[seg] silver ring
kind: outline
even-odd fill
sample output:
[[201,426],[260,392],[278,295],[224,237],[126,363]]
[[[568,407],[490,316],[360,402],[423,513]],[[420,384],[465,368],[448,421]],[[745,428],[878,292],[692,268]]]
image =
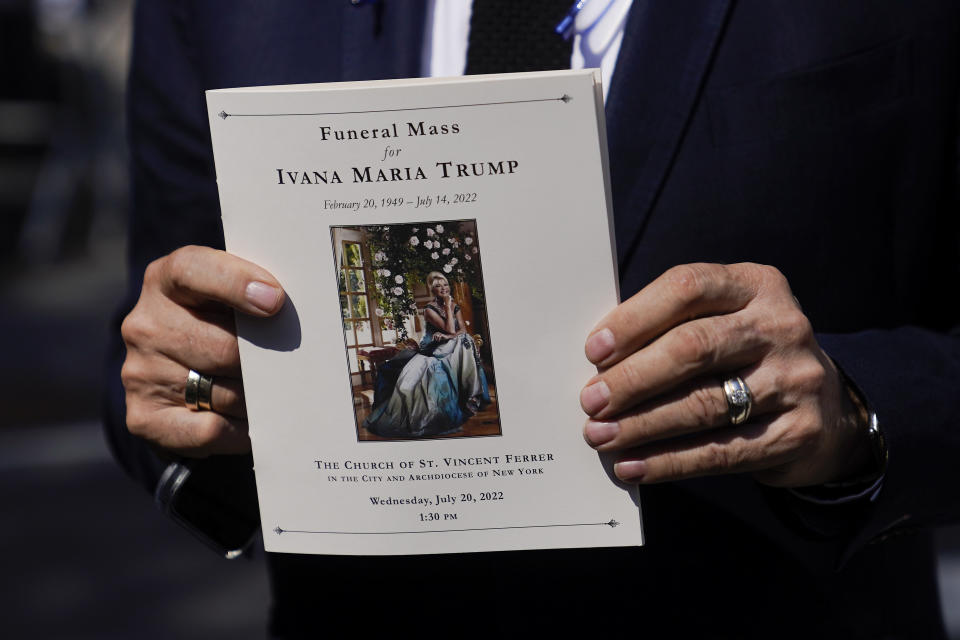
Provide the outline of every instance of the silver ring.
[[742,424],[749,418],[752,408],[753,400],[751,391],[744,381],[738,375],[727,379],[723,383],[723,389],[726,399],[729,411],[729,417],[731,424],[736,425]]
[[211,410],[211,402],[213,378],[199,373],[191,369],[188,373],[185,388],[185,403],[186,407],[194,411],[205,410]]

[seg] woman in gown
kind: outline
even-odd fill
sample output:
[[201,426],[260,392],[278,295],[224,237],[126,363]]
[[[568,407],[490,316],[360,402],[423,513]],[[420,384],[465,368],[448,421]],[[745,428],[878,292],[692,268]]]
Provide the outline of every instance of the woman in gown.
[[465,331],[460,309],[452,298],[448,279],[440,272],[430,272],[426,280],[434,299],[425,308],[426,330],[418,348],[405,350],[380,367],[376,382],[373,409],[363,425],[371,432],[381,436],[406,438],[425,437],[455,432],[471,417],[490,402],[488,386],[475,342]]

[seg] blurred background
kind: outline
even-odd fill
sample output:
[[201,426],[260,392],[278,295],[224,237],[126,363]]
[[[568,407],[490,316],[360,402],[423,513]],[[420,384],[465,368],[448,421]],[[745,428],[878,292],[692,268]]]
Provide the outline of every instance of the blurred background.
[[[0,538],[0,611],[5,637],[137,638],[264,638],[269,597],[261,552],[251,560],[223,561],[158,514],[144,491],[127,479],[110,458],[99,426],[103,358],[110,318],[123,292],[127,181],[123,110],[123,89],[130,42],[131,0],[0,0],[0,331]],[[960,527],[939,532],[942,603],[951,637],[960,640]]]
[[99,424],[103,364],[109,321],[125,287],[125,225],[128,188],[124,139],[123,94],[130,41],[131,0],[0,0],[0,329],[0,554],[0,617],[5,638],[264,638],[269,598],[262,553],[252,560],[223,561],[159,514],[146,492],[126,478],[110,457]]

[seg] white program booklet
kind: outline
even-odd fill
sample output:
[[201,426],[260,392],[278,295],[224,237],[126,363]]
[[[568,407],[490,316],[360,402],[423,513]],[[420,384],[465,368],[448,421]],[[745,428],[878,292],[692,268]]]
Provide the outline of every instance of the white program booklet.
[[237,317],[243,374],[265,545],[267,551],[355,555],[443,553],[545,548],[633,546],[643,544],[639,501],[633,488],[616,483],[610,464],[583,442],[579,391],[595,371],[582,352],[587,333],[618,301],[599,75],[589,70],[523,74],[227,89],[206,92],[227,250],[268,269],[284,285],[288,302],[276,318]]

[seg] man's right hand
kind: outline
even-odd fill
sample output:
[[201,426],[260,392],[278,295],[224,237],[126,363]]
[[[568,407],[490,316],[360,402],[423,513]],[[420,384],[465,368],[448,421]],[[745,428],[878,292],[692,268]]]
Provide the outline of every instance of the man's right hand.
[[[130,432],[174,453],[194,457],[216,454],[244,453],[250,450],[238,347],[233,310],[261,317],[273,316],[283,306],[284,294],[279,282],[266,270],[222,251],[189,245],[153,262],[145,270],[142,292],[136,306],[124,320],[121,331],[126,347],[126,356],[121,375],[126,392],[127,426]],[[185,384],[190,369],[214,378],[210,411],[193,411],[185,405]]]

